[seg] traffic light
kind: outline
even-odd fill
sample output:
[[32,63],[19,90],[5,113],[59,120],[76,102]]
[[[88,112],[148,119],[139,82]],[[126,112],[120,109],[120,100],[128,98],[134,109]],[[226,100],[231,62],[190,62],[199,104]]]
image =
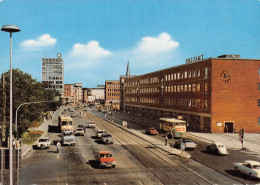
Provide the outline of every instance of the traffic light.
[[243,140],[244,136],[244,129],[242,127],[241,133],[241,137]]

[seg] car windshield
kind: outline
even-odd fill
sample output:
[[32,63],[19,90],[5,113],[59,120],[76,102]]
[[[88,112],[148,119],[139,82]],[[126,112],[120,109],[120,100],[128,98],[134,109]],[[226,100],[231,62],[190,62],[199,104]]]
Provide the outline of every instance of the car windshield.
[[101,158],[105,158],[112,157],[112,154],[101,154],[100,156]]
[[64,136],[68,136],[73,135],[73,132],[63,132]]
[[83,128],[79,128],[76,130],[81,131],[83,130]]
[[47,142],[49,140],[47,139],[40,139],[39,142]]
[[218,145],[218,148],[224,148],[226,146],[222,145]]
[[260,169],[260,165],[253,165],[253,169]]
[[103,137],[111,137],[111,135],[107,134],[108,135],[103,135]]

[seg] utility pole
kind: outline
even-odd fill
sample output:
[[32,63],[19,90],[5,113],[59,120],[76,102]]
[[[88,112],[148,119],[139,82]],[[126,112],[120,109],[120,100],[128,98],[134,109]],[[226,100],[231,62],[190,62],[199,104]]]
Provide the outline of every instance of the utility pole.
[[3,113],[2,111],[3,115],[2,130],[1,129],[2,137],[1,135],[2,139],[1,137],[2,145],[6,142],[6,114],[5,116],[6,112],[6,100],[5,85],[5,75],[3,72],[2,77],[2,82],[3,86],[2,91],[2,104],[3,108],[2,106]]

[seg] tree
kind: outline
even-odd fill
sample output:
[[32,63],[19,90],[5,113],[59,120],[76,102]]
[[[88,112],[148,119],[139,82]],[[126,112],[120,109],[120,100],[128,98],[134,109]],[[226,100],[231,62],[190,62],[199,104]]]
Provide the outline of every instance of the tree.
[[[35,79],[33,79],[31,75],[27,73],[25,73],[19,69],[13,69],[13,112],[17,111],[17,107],[23,103],[28,102],[48,101],[53,100],[54,97],[58,95],[60,96],[59,92],[55,90],[49,90],[45,89],[43,84]],[[18,127],[18,132],[20,136],[30,127],[33,126],[34,122],[40,122],[44,118],[45,114],[49,109],[50,103],[40,103],[38,104],[31,104],[22,106],[19,110],[17,123]],[[4,73],[6,78],[4,83],[5,89],[0,88],[0,94],[6,93],[6,107],[9,107],[10,103],[9,100],[10,88],[9,71]],[[8,119],[10,114],[9,109],[5,109],[5,113],[1,111],[0,114],[0,122],[3,122],[5,115]],[[0,107],[3,107],[4,103],[4,97],[1,96]],[[15,114],[13,114],[13,122],[15,125]],[[1,79],[1,87],[4,85]],[[58,106],[62,103],[59,101]]]

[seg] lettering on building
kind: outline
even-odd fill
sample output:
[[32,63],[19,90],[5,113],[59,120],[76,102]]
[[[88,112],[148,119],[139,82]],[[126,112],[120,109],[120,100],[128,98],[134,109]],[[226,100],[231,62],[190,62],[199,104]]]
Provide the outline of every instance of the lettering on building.
[[186,58],[186,64],[189,63],[190,63],[203,60],[203,58],[204,54],[197,56],[188,58],[187,60]]

